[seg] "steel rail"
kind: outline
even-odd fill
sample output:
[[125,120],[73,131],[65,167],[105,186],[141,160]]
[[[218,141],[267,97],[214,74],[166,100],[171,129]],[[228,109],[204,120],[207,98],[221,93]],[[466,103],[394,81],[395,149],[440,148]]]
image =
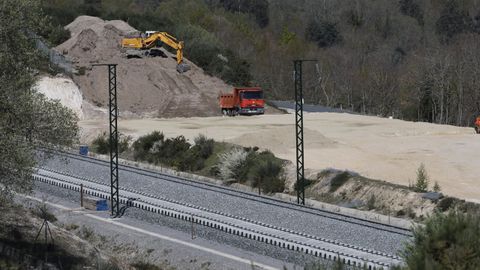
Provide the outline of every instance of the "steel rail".
[[[140,168],[129,165],[122,164],[120,169],[129,172],[151,177],[156,177],[164,180],[198,188],[216,192],[249,200],[277,206],[280,207],[294,210],[336,220],[388,232],[405,236],[412,237],[413,235],[411,230],[401,227],[376,221],[366,219],[332,211],[300,205],[267,196],[261,195],[254,193],[235,189],[210,183],[203,182],[152,170]],[[69,157],[70,158],[107,167],[109,163],[107,161],[96,158],[84,156],[67,152],[55,152],[60,155]]]
[[[318,237],[298,232],[233,215],[188,204],[130,189],[120,189],[119,202],[147,211],[203,225],[229,233],[291,250],[302,252],[318,257],[333,261],[342,260],[348,265],[363,267],[370,269],[387,269],[394,265],[402,264],[401,259],[397,256]],[[82,183],[84,192],[89,195],[106,199],[110,199],[109,186],[99,181],[79,177],[52,170],[39,169],[33,176],[33,180],[80,192],[80,187]]]

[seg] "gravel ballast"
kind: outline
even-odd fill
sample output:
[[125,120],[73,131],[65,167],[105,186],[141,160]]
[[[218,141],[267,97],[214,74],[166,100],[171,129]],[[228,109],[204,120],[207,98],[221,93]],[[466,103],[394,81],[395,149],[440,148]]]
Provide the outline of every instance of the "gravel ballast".
[[[342,243],[349,244],[391,254],[397,254],[403,247],[405,242],[410,240],[409,236],[376,229],[358,224],[343,222],[339,220],[320,216],[303,211],[281,207],[270,202],[256,201],[227,192],[222,193],[199,187],[165,180],[170,177],[151,176],[141,172],[131,172],[123,170],[120,165],[119,177],[120,187],[133,188],[139,191],[198,206],[227,213],[287,229],[337,241]],[[81,159],[67,158],[65,163],[65,158],[54,158],[43,164],[44,167],[103,182],[107,184],[110,182],[110,173],[108,163],[91,162]]]

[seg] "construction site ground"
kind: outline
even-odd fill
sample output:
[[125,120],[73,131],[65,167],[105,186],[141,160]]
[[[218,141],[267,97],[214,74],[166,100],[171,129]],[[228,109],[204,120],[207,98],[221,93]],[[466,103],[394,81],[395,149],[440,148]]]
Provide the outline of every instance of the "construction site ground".
[[[69,59],[79,72],[70,76],[41,76],[37,82],[36,89],[50,98],[59,100],[74,111],[81,121],[81,143],[88,144],[99,134],[108,130],[108,114],[107,71],[105,67],[92,67],[95,63],[117,62],[118,103],[120,112],[119,128],[121,133],[137,138],[155,130],[163,132],[169,137],[183,135],[191,141],[201,133],[213,139],[247,146],[255,146],[270,150],[279,157],[295,162],[295,137],[294,114],[285,114],[271,107],[266,107],[266,115],[255,116],[221,117],[217,98],[219,92],[230,92],[233,86],[207,74],[198,66],[186,59],[192,70],[180,75],[175,70],[176,62],[171,53],[165,50],[166,58],[126,59],[120,46],[121,38],[136,30],[122,20],[106,21],[95,17],[81,16],[65,27],[71,31],[71,38],[55,48]],[[445,194],[473,201],[480,202],[480,188],[476,174],[476,155],[480,147],[480,137],[470,128],[410,122],[400,120],[333,112],[305,113],[305,162],[308,177],[316,178],[314,174],[328,168],[353,171],[366,177],[406,185],[415,182],[417,168],[423,163],[430,177],[430,187],[436,180]],[[293,165],[288,168],[290,185],[294,180]]]
[[[436,180],[445,194],[480,203],[480,184],[476,175],[477,163],[476,157],[480,144],[480,138],[469,128],[441,125],[343,113],[305,113],[305,165],[310,175],[327,168],[353,171],[369,178],[384,180],[397,184],[408,185],[415,181],[417,168],[423,163],[430,178],[431,187]],[[182,135],[191,141],[199,134],[203,134],[218,141],[230,142],[244,146],[258,146],[263,149],[269,149],[279,157],[295,162],[295,137],[294,114],[228,117],[205,117],[157,119],[128,119],[119,121],[119,132],[136,138],[156,130],[162,132],[168,137]],[[86,143],[108,128],[107,121],[103,120],[86,120],[79,122],[82,129],[82,141]]]

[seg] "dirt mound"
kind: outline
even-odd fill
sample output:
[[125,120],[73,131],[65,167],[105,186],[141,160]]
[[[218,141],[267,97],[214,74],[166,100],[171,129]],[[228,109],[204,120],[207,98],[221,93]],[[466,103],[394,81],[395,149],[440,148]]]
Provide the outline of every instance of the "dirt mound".
[[92,67],[92,64],[101,63],[117,63],[117,84],[119,108],[123,116],[178,117],[219,115],[217,96],[220,91],[229,91],[232,87],[219,79],[205,74],[202,69],[186,59],[185,62],[191,66],[191,70],[183,74],[177,73],[175,55],[162,48],[167,58],[160,57],[137,59],[127,59],[123,56],[120,42],[123,37],[137,30],[120,20],[106,21],[99,18],[88,16],[81,16],[65,27],[71,31],[71,38],[55,49],[67,56],[74,64],[79,72],[73,78],[87,100],[96,105],[104,107],[108,106],[107,79],[107,69],[103,67]]

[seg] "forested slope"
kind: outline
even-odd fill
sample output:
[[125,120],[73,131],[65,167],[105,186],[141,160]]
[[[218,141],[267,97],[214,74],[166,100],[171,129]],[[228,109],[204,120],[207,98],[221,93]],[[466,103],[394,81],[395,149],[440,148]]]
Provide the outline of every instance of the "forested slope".
[[293,99],[292,59],[311,58],[318,59],[318,65],[306,64],[304,70],[306,102],[316,103],[353,110],[358,112],[416,120],[459,125],[470,125],[480,110],[480,2],[473,0],[301,0],[120,0],[86,1],[85,5],[72,0],[43,0],[44,8],[55,20],[51,33],[43,33],[54,43],[59,43],[66,35],[57,26],[67,24],[80,14],[100,16],[106,19],[122,19],[139,30],[158,30],[170,32],[186,42],[186,56],[208,72],[236,85],[258,84],[265,88],[269,98],[282,99]]

